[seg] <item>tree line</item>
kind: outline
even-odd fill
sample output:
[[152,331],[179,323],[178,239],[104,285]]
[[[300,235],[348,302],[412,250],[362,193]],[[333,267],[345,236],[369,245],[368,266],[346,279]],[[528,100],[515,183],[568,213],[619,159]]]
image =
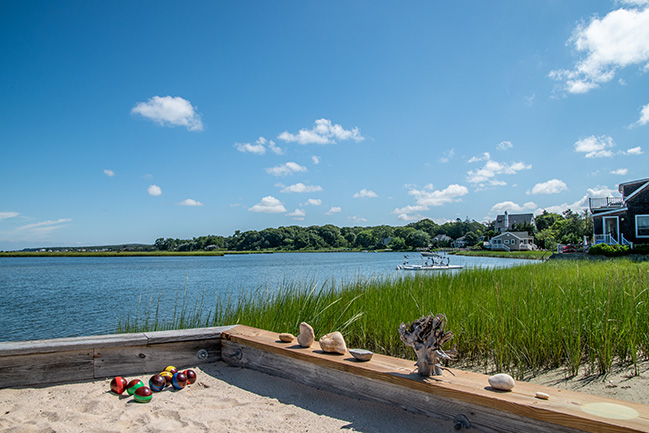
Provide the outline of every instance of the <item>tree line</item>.
[[[468,246],[482,245],[482,241],[495,236],[494,226],[495,222],[483,223],[468,219],[462,220],[458,219],[440,225],[428,218],[402,226],[339,227],[332,225],[302,227],[292,226],[265,229],[260,231],[252,230],[242,232],[237,229],[232,236],[220,236],[212,235],[196,237],[192,239],[159,238],[155,241],[154,248],[163,251],[189,251],[212,250],[249,251],[298,251],[321,250],[362,249],[379,249],[408,250],[431,247],[449,247],[452,240],[463,238]],[[535,237],[535,241],[540,248],[554,249],[557,243],[579,243],[584,235],[592,236],[592,221],[586,212],[579,214],[568,210],[561,215],[546,212],[536,217],[535,224],[512,227],[511,231],[526,231]]]

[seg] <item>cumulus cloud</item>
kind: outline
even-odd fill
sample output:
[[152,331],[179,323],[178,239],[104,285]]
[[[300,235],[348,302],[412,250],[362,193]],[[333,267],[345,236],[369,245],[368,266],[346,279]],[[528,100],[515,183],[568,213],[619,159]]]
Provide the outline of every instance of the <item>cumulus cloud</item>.
[[370,190],[364,189],[353,195],[353,198],[377,198],[378,196],[375,192]]
[[109,177],[113,177],[115,174],[113,170],[105,169],[103,171],[105,175]]
[[416,198],[417,205],[426,207],[433,206],[441,206],[449,203],[461,201],[461,197],[469,193],[468,189],[464,186],[456,184],[452,184],[441,190],[435,190],[433,185],[429,184],[422,189],[412,188],[408,193]]
[[350,130],[346,130],[340,124],[332,124],[331,120],[322,118],[315,121],[315,126],[311,129],[301,129],[296,135],[285,131],[280,134],[278,138],[287,142],[296,142],[303,145],[310,144],[326,144],[335,143],[337,139],[338,141],[352,140],[358,142],[365,139],[360,133],[359,129],[355,127]]
[[439,162],[442,163],[447,163],[451,160],[455,153],[453,148],[448,150],[442,153],[442,157],[439,158]]
[[199,206],[204,206],[204,204],[199,201],[198,201],[191,199],[187,199],[178,203],[179,205],[184,206],[194,207]]
[[617,169],[609,172],[612,174],[617,175],[621,175],[623,176],[627,174],[628,173],[628,169],[626,168],[619,168],[621,169]]
[[298,164],[294,162],[288,162],[284,164],[266,169],[266,172],[274,176],[285,176],[295,174],[293,173],[306,172],[307,168]]
[[304,203],[300,205],[302,205],[307,206],[305,205],[319,206],[322,204],[322,200],[320,199],[309,199]]
[[642,150],[643,149],[639,146],[633,148],[631,148],[626,151],[626,154],[629,155],[640,155],[644,153]]
[[644,106],[643,106],[640,111],[640,118],[636,122],[631,125],[630,126],[630,127],[646,125],[649,121],[649,104],[648,104]]
[[485,152],[482,156],[469,159],[469,163],[482,161],[486,161],[484,165],[481,169],[467,171],[467,181],[475,185],[480,189],[489,186],[503,186],[507,183],[499,179],[495,176],[502,175],[512,175],[523,170],[528,170],[532,168],[532,164],[526,164],[522,162],[503,163],[492,160],[489,153]]
[[234,146],[238,151],[245,153],[250,153],[258,155],[262,155],[266,153],[266,149],[263,145],[259,144],[241,143],[235,143]]
[[[602,18],[595,16],[591,18],[589,22],[578,25],[573,32],[569,42],[581,56],[572,69],[564,70],[554,70],[549,73],[550,78],[563,82],[563,88],[571,94],[585,93],[613,79],[618,70],[633,65],[642,65],[646,70],[649,59],[649,8],[622,8],[611,12]],[[647,2],[635,1],[625,1],[626,5],[647,6]]]
[[5,219],[13,218],[19,215],[19,212],[0,212],[0,221],[4,220]]
[[306,217],[306,212],[302,209],[294,209],[296,210],[292,212],[287,214],[287,216],[291,216],[294,220],[304,220],[305,215]]
[[395,208],[391,213],[397,215],[397,219],[403,221],[416,221],[420,220],[425,217],[417,212],[428,210],[428,206],[418,205],[409,205],[401,208]]
[[249,211],[259,213],[283,213],[287,211],[283,204],[277,199],[271,196],[267,196],[262,198],[261,202],[249,208]]
[[296,183],[298,184],[291,185],[286,187],[281,190],[282,193],[305,193],[318,192],[323,190],[322,186],[312,185],[306,185],[302,183]]
[[203,131],[203,126],[200,114],[197,113],[190,102],[180,97],[164,96],[166,97],[155,96],[145,102],[139,102],[132,108],[131,113],[138,114],[155,122],[162,126],[184,126],[191,131]]
[[537,204],[533,202],[528,202],[520,205],[511,201],[505,201],[495,204],[491,209],[491,213],[500,214],[504,213],[506,211],[510,213],[529,212],[538,208]]
[[585,153],[585,158],[592,158],[613,157],[613,152],[609,149],[614,148],[615,144],[612,137],[603,135],[599,137],[591,136],[577,141],[574,146],[576,152]]
[[558,179],[552,179],[542,183],[538,183],[533,187],[531,191],[528,191],[528,194],[534,194],[532,195],[541,194],[555,194],[559,193],[568,189],[566,184],[562,181]]
[[318,156],[312,156],[312,161],[314,165],[318,165],[320,162],[320,157]]
[[324,214],[327,215],[332,215],[335,213],[339,213],[342,211],[341,207],[333,206]]
[[162,193],[161,189],[159,186],[155,185],[150,185],[147,190],[150,196],[160,196]]
[[497,147],[498,149],[503,151],[509,149],[513,147],[513,144],[509,141],[503,141],[499,143]]
[[367,219],[363,217],[357,216],[351,216],[347,218],[351,220],[355,223],[362,223],[367,222]]

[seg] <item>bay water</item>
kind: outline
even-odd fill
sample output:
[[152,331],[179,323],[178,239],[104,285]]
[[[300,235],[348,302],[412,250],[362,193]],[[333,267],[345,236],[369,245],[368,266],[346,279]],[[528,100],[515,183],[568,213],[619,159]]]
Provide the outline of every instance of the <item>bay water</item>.
[[[387,278],[411,275],[412,271],[396,271],[396,265],[403,263],[404,255],[408,256],[410,263],[419,264],[421,260],[418,254],[393,252],[372,253],[345,252],[341,253],[304,253],[240,254],[220,256],[108,257],[0,257],[0,341],[13,341],[108,334],[115,333],[119,322],[140,315],[148,308],[154,312],[160,299],[158,318],[164,320],[173,317],[175,307],[178,311],[184,298],[190,309],[203,298],[203,310],[206,316],[209,311],[213,311],[217,297],[236,297],[261,291],[274,292],[287,283],[321,286],[326,283],[340,284],[362,278]],[[460,256],[450,255],[450,263],[470,267],[507,267],[530,264],[528,260]]]

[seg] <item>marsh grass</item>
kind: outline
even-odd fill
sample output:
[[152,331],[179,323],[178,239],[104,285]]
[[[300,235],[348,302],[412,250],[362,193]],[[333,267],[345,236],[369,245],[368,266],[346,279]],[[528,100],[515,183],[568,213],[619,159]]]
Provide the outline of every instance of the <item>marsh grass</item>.
[[649,354],[649,263],[633,263],[624,259],[605,262],[549,262],[505,269],[470,269],[457,273],[419,274],[398,278],[358,278],[340,285],[334,280],[320,284],[314,281],[283,282],[277,290],[262,287],[249,294],[217,298],[214,308],[206,316],[201,313],[205,295],[190,308],[182,295],[182,305],[173,320],[161,324],[157,318],[159,303],[154,317],[145,313],[143,319],[127,320],[119,327],[122,332],[243,324],[273,331],[298,333],[299,322],[306,321],[312,325],[318,336],[338,329],[344,334],[349,347],[362,347],[376,352],[414,360],[414,354],[400,341],[397,330],[401,322],[410,322],[429,313],[445,313],[463,365],[488,371],[508,371],[517,377],[564,365],[570,375],[576,375],[581,365],[588,365],[592,373],[607,373],[616,361],[635,365]]

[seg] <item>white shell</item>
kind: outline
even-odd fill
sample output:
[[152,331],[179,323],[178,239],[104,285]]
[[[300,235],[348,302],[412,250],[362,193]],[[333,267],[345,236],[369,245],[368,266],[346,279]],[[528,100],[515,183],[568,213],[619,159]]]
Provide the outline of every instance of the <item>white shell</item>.
[[510,375],[506,374],[497,374],[489,377],[488,381],[492,388],[505,391],[509,391],[513,389],[515,385],[515,381]]
[[370,361],[373,355],[373,352],[363,349],[349,349],[348,351],[356,360],[361,361]]
[[341,333],[337,331],[324,335],[320,338],[319,342],[321,349],[325,352],[345,354],[347,350],[345,342],[343,337]]
[[297,338],[298,342],[300,346],[308,348],[313,344],[315,336],[313,329],[310,325],[303,321],[300,325],[300,333]]
[[550,398],[550,395],[546,393],[542,392],[536,392],[535,397],[540,399],[547,400]]

